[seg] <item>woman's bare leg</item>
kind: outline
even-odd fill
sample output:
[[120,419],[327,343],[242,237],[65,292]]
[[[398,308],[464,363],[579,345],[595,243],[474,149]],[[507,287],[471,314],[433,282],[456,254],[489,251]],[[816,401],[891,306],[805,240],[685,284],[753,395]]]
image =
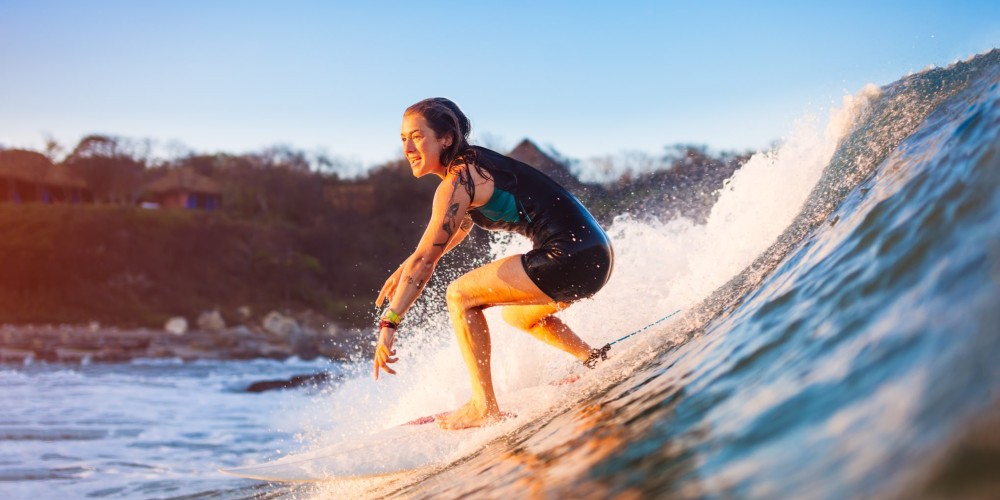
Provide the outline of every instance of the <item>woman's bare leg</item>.
[[483,312],[484,308],[500,305],[551,305],[554,312],[559,307],[533,283],[524,270],[519,254],[501,259],[469,272],[450,284],[447,291],[448,308],[462,354],[468,369],[472,385],[472,396],[469,402],[458,410],[441,419],[440,424],[443,428],[456,429],[483,425],[501,417],[492,383],[490,360],[491,351],[490,334]]
[[565,323],[553,315],[569,306],[569,304],[561,303],[551,303],[542,305],[511,305],[503,308],[503,319],[513,326],[529,333],[540,340],[563,351],[568,353],[581,361],[586,361],[590,355],[591,347],[571,330]]

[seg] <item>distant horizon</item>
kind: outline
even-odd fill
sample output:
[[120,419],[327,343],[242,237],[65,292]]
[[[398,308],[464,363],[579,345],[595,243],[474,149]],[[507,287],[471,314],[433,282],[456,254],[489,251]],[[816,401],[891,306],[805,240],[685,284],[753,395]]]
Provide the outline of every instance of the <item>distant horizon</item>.
[[928,67],[943,67],[999,47],[1000,3],[911,1],[870,3],[852,0],[830,5],[806,5],[777,1],[755,6],[727,0],[709,5],[677,5],[625,0],[614,5],[559,1],[540,4],[516,0],[501,5],[470,3],[458,8],[432,2],[415,11],[409,3],[338,5],[310,0],[284,6],[264,2],[208,3],[185,0],[160,4],[108,0],[87,5],[44,0],[9,0],[0,23],[0,65],[10,77],[0,79],[0,145],[41,151],[48,136],[70,149],[90,133],[157,142],[160,158],[186,149],[203,154],[248,154],[276,146],[341,159],[365,170],[402,157],[397,142],[401,111],[423,97],[444,96],[455,100],[472,119],[474,142],[497,148],[512,147],[524,137],[580,161],[637,151],[654,156],[672,144],[701,144],[715,151],[760,151],[789,135],[801,117],[824,115],[867,84],[885,85]]

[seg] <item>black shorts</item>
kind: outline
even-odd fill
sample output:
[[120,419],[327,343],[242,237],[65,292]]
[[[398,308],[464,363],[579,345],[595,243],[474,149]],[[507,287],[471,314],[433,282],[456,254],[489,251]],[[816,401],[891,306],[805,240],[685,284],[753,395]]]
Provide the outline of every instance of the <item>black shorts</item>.
[[569,240],[557,240],[548,242],[522,255],[522,263],[527,274],[542,291],[556,302],[571,302],[592,296],[604,286],[610,277],[613,265],[613,251],[609,242],[603,233],[597,234],[591,233],[593,237],[575,241]]

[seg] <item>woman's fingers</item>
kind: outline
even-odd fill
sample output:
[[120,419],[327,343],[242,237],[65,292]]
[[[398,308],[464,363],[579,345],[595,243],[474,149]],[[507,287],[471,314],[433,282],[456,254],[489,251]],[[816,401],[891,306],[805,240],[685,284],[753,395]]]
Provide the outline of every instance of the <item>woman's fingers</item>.
[[394,375],[397,373],[388,364],[398,362],[398,358],[394,358],[396,351],[394,350],[390,350],[381,343],[377,346],[374,361],[374,375],[376,380],[378,380],[380,370],[383,370],[390,374]]
[[376,300],[376,307],[380,307],[384,300],[391,296],[395,290],[396,283],[389,279],[383,286]]
[[375,371],[374,375],[376,380],[378,380],[380,371],[383,370],[390,374],[395,375],[395,371],[387,364],[392,361],[390,361],[377,356],[374,365]]
[[390,350],[383,344],[379,344],[377,350],[377,354],[381,356],[384,359],[391,360],[388,362],[395,362],[391,356],[396,356],[396,350]]
[[396,373],[388,364],[388,362],[395,362],[392,360],[385,361],[376,359],[375,364],[375,371],[374,375],[376,380],[378,380],[380,370],[383,370],[390,374],[395,375]]

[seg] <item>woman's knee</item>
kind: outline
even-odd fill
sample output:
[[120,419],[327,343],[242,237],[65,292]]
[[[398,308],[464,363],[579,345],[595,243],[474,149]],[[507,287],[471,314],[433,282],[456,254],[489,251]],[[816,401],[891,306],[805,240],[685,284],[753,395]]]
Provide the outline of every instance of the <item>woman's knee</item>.
[[449,310],[453,312],[462,312],[475,307],[473,295],[469,293],[467,286],[463,286],[462,279],[460,278],[449,284],[446,290],[446,300]]

